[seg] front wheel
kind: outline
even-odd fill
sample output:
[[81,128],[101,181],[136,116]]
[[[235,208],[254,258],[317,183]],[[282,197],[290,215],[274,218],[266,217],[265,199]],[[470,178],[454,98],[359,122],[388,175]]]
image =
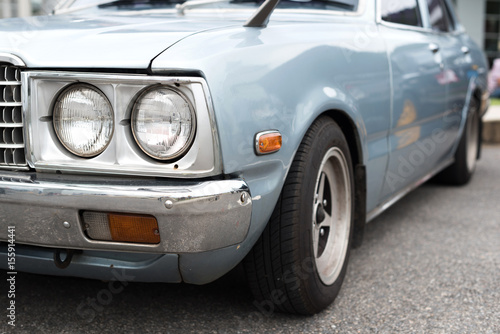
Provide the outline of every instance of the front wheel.
[[338,294],[346,272],[352,235],[354,202],[353,191],[353,169],[347,142],[339,126],[328,117],[320,117],[309,129],[298,150],[271,218],[261,237],[244,262],[249,284],[257,300],[262,306],[292,313],[309,315],[319,312],[331,304]]

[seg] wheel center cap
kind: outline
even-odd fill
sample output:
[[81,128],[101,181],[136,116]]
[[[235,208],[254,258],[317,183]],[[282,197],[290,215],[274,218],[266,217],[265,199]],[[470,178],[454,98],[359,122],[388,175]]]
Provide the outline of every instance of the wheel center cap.
[[322,205],[320,205],[322,204],[318,205],[316,213],[316,221],[318,225],[322,223],[325,219],[326,218],[326,214],[324,209]]

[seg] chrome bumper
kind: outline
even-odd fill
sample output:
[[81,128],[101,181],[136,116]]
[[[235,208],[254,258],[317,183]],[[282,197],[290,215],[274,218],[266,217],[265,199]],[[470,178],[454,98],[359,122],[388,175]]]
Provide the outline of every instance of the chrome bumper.
[[[15,226],[15,243],[57,248],[100,250],[158,253],[192,253],[208,251],[240,243],[245,239],[250,225],[252,206],[252,201],[248,187],[243,180],[214,180],[204,181],[124,178],[53,175],[30,173],[0,172],[0,241],[8,240],[8,226]],[[108,212],[146,214],[155,216],[158,222],[161,242],[155,245],[94,241],[89,239],[83,231],[80,212],[85,210]]]

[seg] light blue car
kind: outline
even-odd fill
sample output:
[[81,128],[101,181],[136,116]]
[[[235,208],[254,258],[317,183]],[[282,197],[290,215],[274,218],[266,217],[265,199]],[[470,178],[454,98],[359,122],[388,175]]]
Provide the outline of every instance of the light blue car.
[[481,50],[465,33],[447,0],[271,0],[264,2],[248,0],[142,0],[94,1],[72,0],[61,2],[50,16],[0,21],[0,266],[6,270],[99,279],[202,284],[212,282],[243,262],[251,289],[260,305],[298,314],[315,314],[330,305],[338,293],[345,275],[350,249],[361,245],[365,224],[430,177],[458,186],[469,182],[480,154],[481,118],[488,106],[487,63]]

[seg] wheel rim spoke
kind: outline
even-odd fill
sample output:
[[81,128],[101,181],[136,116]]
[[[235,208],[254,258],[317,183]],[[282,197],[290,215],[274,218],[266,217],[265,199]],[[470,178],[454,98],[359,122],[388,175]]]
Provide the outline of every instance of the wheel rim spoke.
[[320,225],[319,223],[320,228],[324,228],[327,227],[327,228],[331,227],[332,223],[332,221],[333,217],[327,213],[325,213],[325,219]]
[[330,228],[332,224],[331,205],[331,198],[330,191],[326,191],[332,182],[328,180],[333,176],[327,174],[327,172],[321,172],[320,178],[317,192],[315,196],[316,220],[313,233],[313,244],[314,256],[317,258],[321,257],[325,250],[329,236]]
[[478,149],[479,135],[479,121],[477,113],[474,108],[473,108],[469,115],[466,128],[467,134],[466,133],[467,141],[467,153],[466,159],[469,172],[473,171],[475,167]]
[[351,195],[350,182],[347,163],[341,151],[337,148],[332,148],[326,154],[319,171],[316,183],[316,192],[314,198],[314,205],[312,235],[313,249],[315,261],[319,276],[323,283],[328,285],[333,283],[339,275],[344,262],[347,250],[349,236],[351,213]]
[[322,203],[323,199],[326,177],[325,173],[321,173],[318,190],[316,194],[316,204],[318,203]]

